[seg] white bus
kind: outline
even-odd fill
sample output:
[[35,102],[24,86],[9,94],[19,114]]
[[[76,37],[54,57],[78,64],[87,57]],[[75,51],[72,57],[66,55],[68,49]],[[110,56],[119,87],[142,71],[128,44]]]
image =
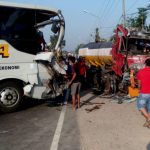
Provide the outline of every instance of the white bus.
[[[0,109],[5,112],[9,112],[13,111],[18,108],[22,101],[22,97],[25,95],[32,98],[39,99],[44,99],[53,98],[61,94],[64,89],[66,85],[65,81],[62,78],[65,73],[64,67],[58,63],[57,55],[60,51],[64,36],[65,24],[64,18],[60,10],[53,9],[27,5],[16,4],[12,3],[0,2]],[[42,41],[44,41],[43,35],[39,28],[44,28],[47,26],[46,34],[50,37],[55,37],[55,42],[50,44],[49,49],[45,47],[46,43]]]

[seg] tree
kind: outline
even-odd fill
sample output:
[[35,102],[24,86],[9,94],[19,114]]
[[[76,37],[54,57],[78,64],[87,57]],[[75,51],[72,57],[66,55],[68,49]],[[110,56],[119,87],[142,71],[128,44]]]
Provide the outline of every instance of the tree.
[[96,43],[100,42],[100,40],[99,29],[97,27],[95,30],[95,41]]
[[138,15],[134,17],[135,18],[129,17],[127,20],[128,26],[133,27],[135,27],[141,29],[145,26],[146,26],[146,21],[148,13],[148,11],[147,13],[148,8],[138,8]]
[[[50,45],[48,47],[50,51],[53,51],[54,50],[58,40],[58,35],[53,35],[51,36],[50,37]],[[66,44],[66,40],[62,40],[60,44],[61,50]]]
[[80,48],[81,48],[85,45],[82,43],[78,45],[77,46],[75,50],[75,53],[78,54]]
[[49,50],[53,51],[55,48],[56,44],[58,40],[58,35],[52,35],[54,36],[50,36],[50,41]]

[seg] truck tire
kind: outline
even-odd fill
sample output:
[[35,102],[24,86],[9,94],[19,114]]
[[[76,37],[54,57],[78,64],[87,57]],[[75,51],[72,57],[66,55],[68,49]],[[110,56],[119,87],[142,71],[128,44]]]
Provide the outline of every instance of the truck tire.
[[19,83],[15,82],[7,81],[9,82],[5,82],[1,84],[0,85],[0,109],[1,111],[6,113],[15,111],[20,105],[22,101],[23,93],[23,89],[20,85]]

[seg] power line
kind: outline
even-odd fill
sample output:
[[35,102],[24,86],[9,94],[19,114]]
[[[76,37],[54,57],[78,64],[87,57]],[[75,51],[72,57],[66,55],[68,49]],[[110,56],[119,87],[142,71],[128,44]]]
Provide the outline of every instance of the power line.
[[105,5],[107,5],[107,1],[105,0],[104,4],[102,5],[104,6],[102,10],[101,8],[101,11],[99,11],[98,15],[100,15],[100,12],[101,14],[104,10],[105,12]]
[[[111,1],[112,0],[106,0],[108,1],[105,0],[105,3],[103,4],[106,4],[104,8],[103,6],[103,10],[101,15],[99,15],[101,16],[96,18],[99,18],[99,22],[101,22],[102,24],[101,19],[105,13]],[[95,23],[94,24],[95,26]]]
[[107,11],[106,15],[105,14],[102,20],[103,21],[106,17],[107,15],[108,17],[109,12],[111,12],[111,8],[112,9],[114,4],[116,4],[112,1],[114,0],[112,0],[109,6],[111,7],[108,7],[108,11]]
[[113,28],[113,26],[109,26],[111,27],[99,27],[102,28]]
[[[115,2],[112,0],[109,4],[108,6],[107,4],[107,8],[105,12],[107,11],[107,13],[103,16],[102,21],[102,23],[104,19],[108,21],[108,19],[105,19],[108,18],[109,15],[109,18],[112,14],[111,11],[112,13],[115,7],[116,5],[117,7],[118,3],[116,0]],[[116,27],[112,26],[111,27],[105,28],[102,29],[103,33],[102,35],[105,36],[106,35],[110,35],[110,33],[112,33],[114,28]],[[110,14],[111,12],[111,15],[108,14]],[[108,12],[107,10],[108,8]]]
[[[109,15],[109,18],[112,18],[113,15],[115,16],[114,14],[116,14],[117,11],[116,10],[118,7],[120,0],[115,0],[116,3],[114,3],[114,7],[113,7],[114,9],[111,10],[107,15],[108,17],[108,14],[111,14]],[[110,19],[106,21],[109,23],[110,22]],[[115,11],[113,11],[115,9]],[[115,12],[113,13],[113,12]],[[112,12],[112,13],[111,13]],[[105,17],[106,18],[106,17]]]
[[[100,14],[104,13],[104,12],[107,7],[108,3],[107,2],[109,1],[104,0],[103,6],[105,6],[99,11],[98,16],[100,16]],[[100,19],[101,22],[101,17],[99,17]],[[96,21],[93,23],[96,24]]]
[[111,0],[108,0],[108,2],[101,16],[99,17],[102,18],[103,18],[103,14],[104,15],[106,11],[108,6],[109,6]]
[[134,12],[134,13],[127,14],[125,15],[129,16],[132,15],[130,16],[137,14],[138,14],[138,12]]
[[[104,9],[103,9],[104,11],[102,12],[101,17],[98,18],[99,18],[102,24],[102,20],[103,20],[106,18],[105,16],[108,16],[108,15],[113,9],[112,9],[114,6],[117,6],[118,3],[117,3],[117,1],[113,2],[113,0],[108,0],[108,1],[105,1],[104,5],[105,4],[105,7],[103,7]],[[105,28],[105,29],[109,29],[109,28],[111,29],[115,27],[102,27],[102,26],[100,26],[100,29],[104,29]],[[107,11],[107,13],[105,13]],[[108,10],[108,11],[107,10]]]
[[[107,22],[110,22],[110,19],[107,19],[109,15],[109,18],[111,18],[112,15],[113,15],[113,12],[116,12],[115,10],[116,10],[116,8],[118,8],[118,6],[120,2],[120,0],[116,0],[114,3],[111,3],[111,5],[109,5],[108,13],[106,14],[103,19],[104,21],[107,20]],[[116,24],[113,26],[107,28],[103,28],[102,31],[106,33],[106,32],[109,32],[110,33],[110,32],[112,33],[114,29],[116,28]],[[113,1],[112,1],[113,2]],[[115,17],[114,18],[115,18]],[[105,19],[105,20],[104,19]],[[102,21],[103,22],[103,21]]]
[[136,4],[138,0],[135,0],[132,4],[127,10],[126,12],[128,12],[134,5],[135,7],[135,3]]
[[[139,13],[140,12],[136,12],[132,13],[126,15],[129,16],[131,15],[131,16]],[[150,11],[150,9],[146,9],[145,12],[148,11]]]

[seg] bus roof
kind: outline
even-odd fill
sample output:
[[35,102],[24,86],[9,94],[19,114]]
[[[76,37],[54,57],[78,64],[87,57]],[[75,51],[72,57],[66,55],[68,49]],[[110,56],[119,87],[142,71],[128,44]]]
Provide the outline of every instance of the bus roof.
[[59,10],[52,8],[43,7],[35,5],[29,5],[25,4],[17,3],[6,2],[0,1],[0,6],[6,7],[19,8],[29,9],[38,10],[43,10],[53,12],[57,14]]

